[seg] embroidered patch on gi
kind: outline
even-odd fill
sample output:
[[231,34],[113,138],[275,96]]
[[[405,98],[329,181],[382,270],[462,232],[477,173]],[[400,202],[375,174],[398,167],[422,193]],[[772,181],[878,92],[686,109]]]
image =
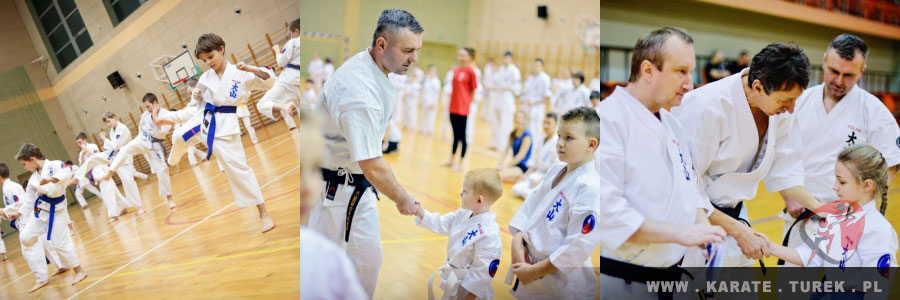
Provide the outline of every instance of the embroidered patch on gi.
[[586,217],[583,222],[582,233],[583,234],[587,234],[591,232],[594,229],[595,225],[595,221],[596,223],[594,216],[591,214]]
[[498,269],[499,263],[500,263],[499,259],[496,259],[492,261],[489,266],[489,275],[493,278],[495,275]]
[[280,53],[283,54],[286,50],[286,48],[283,48]]
[[13,195],[13,198],[14,202],[18,202],[19,200],[18,196],[17,195]]
[[881,274],[884,278],[889,278],[890,272],[891,261],[890,254],[885,254],[879,258],[877,264],[877,269],[880,275]]
[[562,203],[565,198],[564,194],[561,192],[559,196],[552,206],[548,211],[546,215],[546,219],[550,222],[551,222],[555,219],[556,215],[559,211],[563,203]]
[[900,138],[899,136],[896,140],[896,144],[899,148],[900,146]]

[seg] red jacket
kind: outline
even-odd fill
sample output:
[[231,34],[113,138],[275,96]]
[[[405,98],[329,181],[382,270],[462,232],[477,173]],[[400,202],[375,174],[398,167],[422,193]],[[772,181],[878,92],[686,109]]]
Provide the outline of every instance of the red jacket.
[[474,92],[477,87],[477,80],[476,75],[473,69],[469,67],[456,67],[453,72],[452,89],[450,100],[449,112],[452,114],[467,116],[469,113],[470,106]]

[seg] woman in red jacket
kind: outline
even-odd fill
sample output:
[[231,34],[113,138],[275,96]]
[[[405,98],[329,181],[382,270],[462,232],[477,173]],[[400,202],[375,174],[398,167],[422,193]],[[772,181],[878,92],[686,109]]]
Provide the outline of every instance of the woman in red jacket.
[[[466,47],[459,50],[458,59],[460,65],[453,70],[451,98],[449,108],[449,118],[454,136],[451,156],[449,162],[444,165],[451,167],[451,171],[457,171],[461,170],[462,161],[465,156],[467,148],[466,137],[466,127],[468,114],[474,91],[477,87],[477,79],[474,70],[470,67],[470,63],[474,60],[475,52],[473,48]],[[455,154],[460,143],[461,145],[461,153],[459,161],[455,162]]]

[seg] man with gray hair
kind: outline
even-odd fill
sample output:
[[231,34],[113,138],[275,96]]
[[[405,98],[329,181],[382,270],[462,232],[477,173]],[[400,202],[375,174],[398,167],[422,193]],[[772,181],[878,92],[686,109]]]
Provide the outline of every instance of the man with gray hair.
[[389,9],[383,11],[379,17],[371,46],[348,60],[326,81],[316,106],[318,111],[323,117],[323,132],[326,144],[326,150],[322,164],[322,173],[325,184],[313,206],[309,220],[309,227],[346,250],[354,264],[361,283],[370,297],[374,296],[376,284],[382,260],[380,231],[376,199],[378,190],[395,202],[399,213],[412,216],[416,212],[418,201],[400,186],[388,165],[382,157],[382,140],[397,101],[397,93],[387,75],[391,73],[405,75],[411,65],[417,61],[417,52],[422,46],[423,28],[411,14],[404,10]]

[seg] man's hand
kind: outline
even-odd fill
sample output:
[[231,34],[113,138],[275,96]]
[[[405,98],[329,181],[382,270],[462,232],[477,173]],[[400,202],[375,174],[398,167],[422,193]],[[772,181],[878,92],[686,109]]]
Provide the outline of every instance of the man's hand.
[[411,196],[405,200],[397,200],[396,205],[399,212],[403,215],[415,215],[419,204],[421,203]]
[[734,237],[736,240],[744,255],[749,258],[756,260],[762,259],[767,251],[770,251],[766,239],[760,237],[755,230],[748,227],[740,233]]
[[724,243],[727,235],[723,227],[706,224],[696,224],[687,227],[677,233],[676,239],[677,243],[686,246],[700,246],[705,247],[705,245],[712,243]]

